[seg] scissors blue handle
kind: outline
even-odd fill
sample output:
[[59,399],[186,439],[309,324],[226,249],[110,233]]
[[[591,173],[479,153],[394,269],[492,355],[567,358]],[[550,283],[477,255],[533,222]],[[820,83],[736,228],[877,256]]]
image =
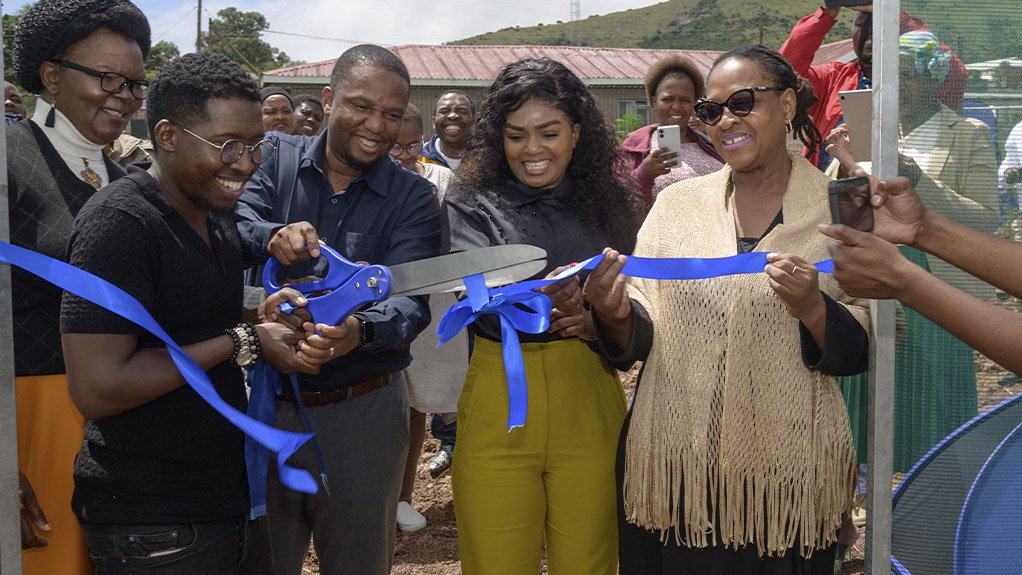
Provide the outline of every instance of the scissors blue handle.
[[[389,296],[391,288],[391,273],[385,266],[377,265],[362,266],[351,262],[327,245],[320,244],[320,253],[328,260],[329,267],[326,277],[319,280],[286,285],[306,295],[308,303],[305,307],[311,314],[314,322],[330,325],[337,325],[350,314],[364,305],[381,301]],[[280,267],[280,262],[272,256],[265,265],[263,275],[263,286],[269,295],[283,288],[275,283]],[[295,308],[286,302],[279,307],[285,313],[291,313]],[[318,296],[309,295],[330,289],[329,293]]]

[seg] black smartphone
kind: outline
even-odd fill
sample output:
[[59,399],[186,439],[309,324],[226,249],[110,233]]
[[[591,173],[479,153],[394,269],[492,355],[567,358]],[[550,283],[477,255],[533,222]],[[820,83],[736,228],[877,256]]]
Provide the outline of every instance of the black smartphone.
[[869,185],[869,180],[865,177],[857,177],[834,180],[828,183],[829,202],[833,223],[839,223],[860,231],[872,232],[874,226],[873,211],[870,201],[871,193]]
[[873,4],[873,0],[824,0],[824,5],[827,7],[843,7],[866,6],[870,6]]

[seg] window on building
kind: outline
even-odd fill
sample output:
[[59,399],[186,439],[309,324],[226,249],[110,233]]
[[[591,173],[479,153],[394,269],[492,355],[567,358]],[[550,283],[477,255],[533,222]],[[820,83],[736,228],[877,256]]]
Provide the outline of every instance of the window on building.
[[629,113],[634,113],[643,119],[643,125],[650,124],[650,109],[647,101],[643,100],[619,100],[618,105],[618,116],[619,118]]

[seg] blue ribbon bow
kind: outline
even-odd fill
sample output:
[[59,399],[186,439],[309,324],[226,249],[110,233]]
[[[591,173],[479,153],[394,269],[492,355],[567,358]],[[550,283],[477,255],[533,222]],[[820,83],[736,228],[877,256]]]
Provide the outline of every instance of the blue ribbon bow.
[[0,261],[16,266],[119,316],[129,320],[150,332],[165,343],[173,361],[189,386],[216,411],[258,444],[277,454],[277,463],[281,483],[294,490],[306,493],[317,493],[317,483],[307,471],[288,466],[284,462],[313,435],[309,433],[305,434],[282,431],[248,416],[232,407],[219,396],[204,370],[181,349],[142,305],[133,297],[108,281],[56,259],[0,241]]
[[[441,318],[436,331],[440,338],[438,346],[447,342],[483,314],[494,313],[501,317],[502,346],[509,396],[508,430],[524,426],[527,410],[527,385],[519,340],[516,330],[537,335],[549,328],[552,305],[548,297],[535,291],[585,270],[592,270],[603,260],[603,254],[598,254],[568,268],[552,278],[526,281],[488,290],[481,276],[465,277],[465,285],[468,297],[450,307]],[[629,276],[660,280],[683,280],[706,279],[728,275],[759,273],[768,265],[767,252],[749,252],[732,256],[717,258],[648,258],[629,256],[622,273]],[[833,273],[832,259],[813,264],[820,273]]]

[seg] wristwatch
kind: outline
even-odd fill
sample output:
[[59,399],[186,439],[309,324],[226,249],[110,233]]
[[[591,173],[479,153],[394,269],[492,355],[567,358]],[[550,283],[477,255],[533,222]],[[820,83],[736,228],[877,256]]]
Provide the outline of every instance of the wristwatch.
[[359,340],[361,348],[369,348],[374,342],[374,326],[373,322],[368,320],[364,317],[360,316],[356,316],[359,322]]

